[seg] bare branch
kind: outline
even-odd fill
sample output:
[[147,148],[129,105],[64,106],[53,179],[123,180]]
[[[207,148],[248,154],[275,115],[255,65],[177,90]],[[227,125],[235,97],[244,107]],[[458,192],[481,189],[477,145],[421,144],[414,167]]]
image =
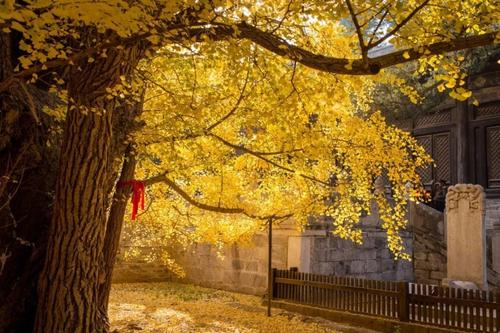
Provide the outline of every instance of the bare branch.
[[379,29],[382,24],[384,20],[386,15],[388,14],[390,9],[388,7],[383,14],[381,18],[379,20],[376,27],[375,28],[368,42],[368,45],[371,45],[372,42],[375,37],[376,37],[378,29]]
[[360,15],[365,12],[375,7],[376,3],[377,4],[379,3],[375,2],[374,3],[370,5],[356,13],[356,15]]
[[163,85],[160,84],[155,81],[157,80],[152,80],[151,78],[146,75],[145,71],[141,70],[137,70],[136,72],[141,79],[150,83],[156,86],[171,97],[174,98],[176,97],[175,93],[169,90]]
[[369,18],[363,23],[360,23],[360,27],[363,27],[370,23],[371,21],[385,10],[387,10],[385,9],[391,6],[389,4],[385,6],[383,6]]
[[346,4],[348,8],[353,23],[355,27],[356,32],[358,39],[361,52],[363,61],[366,63],[367,61],[367,49],[364,42],[363,34],[356,15],[353,7],[350,1],[351,0],[346,0]]
[[392,36],[399,31],[402,27],[408,23],[411,19],[415,15],[424,7],[425,7],[430,0],[425,0],[418,6],[407,16],[390,31],[384,36],[376,41],[376,42],[369,44],[368,45],[368,49],[375,47],[379,45],[390,37]]
[[240,104],[244,98],[244,93],[246,89],[248,82],[250,74],[250,69],[248,69],[243,86],[241,89],[240,94],[235,105],[234,106],[227,114],[214,123],[208,127],[206,131],[208,132],[218,126],[234,114],[238,108]]
[[286,19],[290,11],[291,4],[293,3],[293,0],[290,0],[288,4],[284,14],[282,18],[278,23],[278,24],[271,32],[271,33],[275,33],[276,31],[280,29],[280,28]]

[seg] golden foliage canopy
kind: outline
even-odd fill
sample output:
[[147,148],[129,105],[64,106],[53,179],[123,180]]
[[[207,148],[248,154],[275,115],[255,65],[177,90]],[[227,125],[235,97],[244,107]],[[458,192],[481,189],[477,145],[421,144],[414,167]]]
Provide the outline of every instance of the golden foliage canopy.
[[[147,229],[160,239],[201,240],[222,244],[246,238],[262,226],[261,219],[291,217],[303,226],[310,216],[331,216],[335,227],[335,234],[359,243],[363,234],[356,226],[361,215],[371,212],[372,202],[376,202],[388,236],[389,247],[397,257],[406,257],[398,231],[405,226],[405,207],[409,201],[422,201],[423,195],[416,169],[431,161],[421,147],[407,134],[387,124],[379,113],[370,111],[373,87],[376,82],[392,85],[417,103],[419,95],[401,79],[384,72],[384,68],[415,60],[419,61],[418,73],[435,75],[439,90],[447,90],[452,97],[461,100],[471,97],[460,69],[464,57],[456,51],[496,43],[499,12],[497,0],[438,1],[434,0],[384,1],[299,1],[291,0],[249,1],[195,0],[157,1],[153,0],[123,1],[28,0],[24,6],[9,1],[0,6],[0,25],[4,32],[16,31],[22,34],[20,66],[12,76],[0,84],[0,93],[15,79],[37,81],[42,74],[55,77],[51,81],[64,91],[64,75],[50,71],[84,60],[93,63],[111,49],[140,44],[146,55],[132,82],[126,77],[121,84],[109,87],[110,98],[130,99],[136,90],[146,91],[142,120],[146,126],[132,136],[140,162],[138,178],[146,179],[153,204],[144,216],[143,232]],[[393,195],[388,199],[376,182],[382,177],[390,182]],[[158,220],[164,225],[153,227]]]

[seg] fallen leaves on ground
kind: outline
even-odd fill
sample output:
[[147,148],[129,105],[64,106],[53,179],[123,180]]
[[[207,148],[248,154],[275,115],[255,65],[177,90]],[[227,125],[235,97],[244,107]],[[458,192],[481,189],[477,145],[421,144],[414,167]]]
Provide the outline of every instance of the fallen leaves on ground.
[[164,283],[149,283],[117,284],[113,285],[110,301],[109,310],[112,332],[119,333],[180,333],[185,332],[222,333],[293,332],[310,333],[371,332],[366,330],[349,327],[318,318],[308,317],[274,308],[272,317],[267,317],[265,307],[261,305],[262,301],[261,297],[240,294],[177,283],[166,282]]

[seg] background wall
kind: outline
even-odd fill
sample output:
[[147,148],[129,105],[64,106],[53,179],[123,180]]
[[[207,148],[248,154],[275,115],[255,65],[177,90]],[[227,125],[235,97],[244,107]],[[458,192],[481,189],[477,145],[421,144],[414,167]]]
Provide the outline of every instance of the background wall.
[[446,277],[446,246],[445,229],[444,214],[426,205],[411,205],[410,209],[411,221],[411,229],[413,236],[413,256],[414,278],[416,282],[431,284],[440,284],[442,279]]
[[[309,228],[301,234],[290,221],[275,228],[273,236],[273,267],[281,269],[293,267],[298,267],[300,271],[326,275],[353,276],[381,280],[402,280],[433,284],[439,284],[446,275],[446,251],[444,214],[425,205],[411,205],[409,214],[410,226],[403,234],[405,245],[413,258],[412,262],[401,260],[395,261],[387,248],[385,232],[381,229],[381,225],[375,210],[371,216],[363,218],[362,227],[365,232],[363,245],[357,245],[331,235],[331,222],[327,220],[311,221]],[[265,294],[267,287],[267,233],[261,233],[253,237],[254,246],[244,246],[234,245],[224,248],[220,253],[213,245],[199,244],[186,249],[173,252],[173,257],[185,270],[186,276],[182,281],[210,287],[258,295]],[[114,282],[141,282],[176,280],[180,280],[169,272],[164,265],[158,262],[149,263],[144,260],[125,261],[122,255],[118,260],[114,274]],[[500,199],[488,199],[486,203],[487,245],[490,287],[498,287],[500,274],[493,270],[493,258],[499,256],[500,248],[495,248],[494,235],[500,221]],[[125,241],[121,247],[121,254],[129,247]],[[154,248],[142,248],[143,253],[158,250]]]
[[[372,208],[372,215],[362,218],[361,227],[364,233],[363,244],[359,245],[335,236],[331,233],[332,227],[331,221],[319,221],[311,225],[311,229],[321,229],[325,230],[324,236],[314,236],[311,247],[309,273],[343,276],[353,276],[370,279],[383,280],[401,280],[412,281],[414,277],[412,263],[404,260],[395,261],[387,246],[386,234],[383,230],[376,210]],[[409,253],[413,253],[413,240],[410,232],[403,232],[404,245]]]
[[122,238],[119,251],[113,271],[113,282],[116,283],[143,282],[158,282],[170,280],[172,279],[173,275],[162,262],[157,261],[155,262],[150,262],[145,259],[151,251],[159,251],[163,249],[160,247],[144,247],[139,249],[144,255],[142,259],[125,260],[124,253],[131,247],[125,239]]

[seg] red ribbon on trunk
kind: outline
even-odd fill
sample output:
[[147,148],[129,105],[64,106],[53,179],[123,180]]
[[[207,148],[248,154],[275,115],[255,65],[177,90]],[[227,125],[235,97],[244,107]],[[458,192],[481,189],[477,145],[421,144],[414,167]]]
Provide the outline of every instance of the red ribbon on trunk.
[[118,185],[122,187],[127,186],[131,186],[132,188],[132,196],[131,200],[132,204],[132,222],[136,219],[139,206],[140,205],[142,210],[144,210],[144,204],[145,184],[141,181],[140,181],[133,179],[133,180],[122,182]]

